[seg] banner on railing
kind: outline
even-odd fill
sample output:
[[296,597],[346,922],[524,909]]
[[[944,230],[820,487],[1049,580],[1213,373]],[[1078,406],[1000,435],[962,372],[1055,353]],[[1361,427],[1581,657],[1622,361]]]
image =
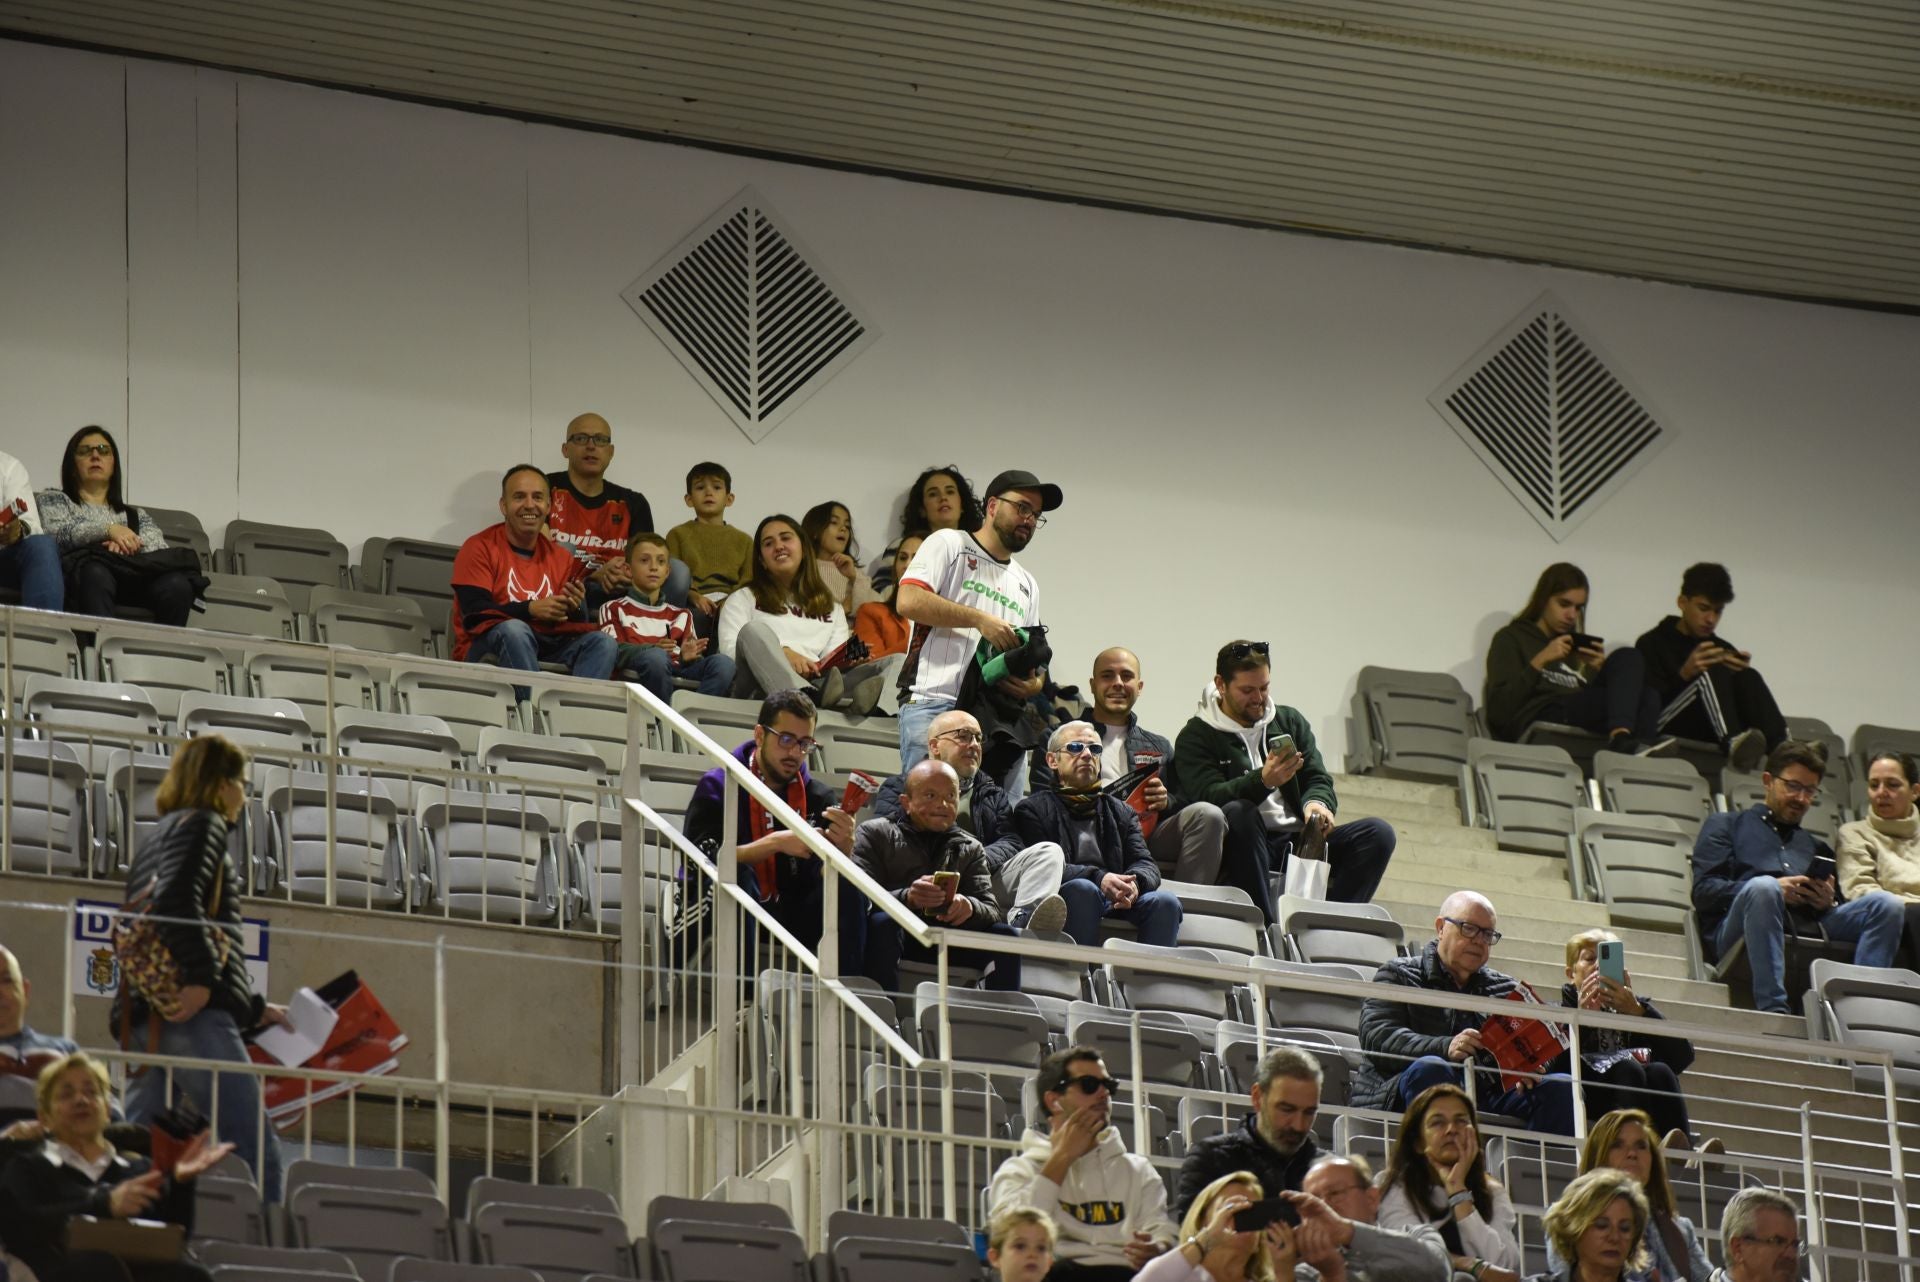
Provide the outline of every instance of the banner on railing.
[[[78,899],[75,904],[70,945],[73,951],[73,996],[113,997],[119,985],[119,966],[113,949],[112,925],[122,906],[115,902]],[[270,928],[267,919],[246,917],[242,919],[244,956],[254,991],[268,992],[270,939]]]

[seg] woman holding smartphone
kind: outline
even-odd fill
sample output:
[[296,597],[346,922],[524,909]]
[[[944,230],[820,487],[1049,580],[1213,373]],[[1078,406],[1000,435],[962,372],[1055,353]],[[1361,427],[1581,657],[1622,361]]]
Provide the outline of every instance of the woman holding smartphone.
[[[1643,1109],[1655,1122],[1667,1148],[1692,1149],[1689,1114],[1677,1077],[1692,1064],[1694,1053],[1690,1042],[1683,1038],[1660,1036],[1650,1031],[1591,1028],[1579,1032],[1587,1110],[1593,1117],[1619,1109]],[[1577,933],[1567,940],[1562,1006],[1660,1020],[1664,1018],[1650,1000],[1635,996],[1624,962],[1624,948],[1618,936],[1601,927]],[[1546,1071],[1570,1072],[1571,1051]],[[1719,1152],[1718,1140],[1709,1142]]]
[[1253,1172],[1239,1171],[1217,1178],[1195,1198],[1181,1226],[1182,1245],[1153,1259],[1135,1275],[1135,1282],[1278,1282],[1293,1278],[1297,1257],[1290,1221],[1283,1215],[1256,1229],[1241,1230],[1236,1223],[1243,1211],[1260,1218],[1263,1189]]

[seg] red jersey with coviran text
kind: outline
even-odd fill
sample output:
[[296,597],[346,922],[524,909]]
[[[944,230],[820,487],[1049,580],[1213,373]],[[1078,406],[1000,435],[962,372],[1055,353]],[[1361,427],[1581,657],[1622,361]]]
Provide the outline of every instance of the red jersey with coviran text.
[[565,471],[550,474],[551,506],[547,524],[553,538],[594,570],[606,561],[624,559],[627,542],[633,534],[652,531],[652,516],[648,502],[640,493],[607,481],[599,495],[587,498],[573,488]]
[[[465,660],[470,641],[513,615],[506,612],[483,613],[469,620],[460,608],[457,597],[461,588],[480,589],[495,602],[509,604],[555,595],[570,582],[587,577],[587,567],[551,538],[539,537],[531,553],[516,549],[509,540],[503,522],[471,536],[463,543],[455,559],[451,580],[457,596],[452,614],[453,634],[452,659]],[[582,619],[555,624],[530,623],[538,631],[562,635],[594,630],[595,623]]]

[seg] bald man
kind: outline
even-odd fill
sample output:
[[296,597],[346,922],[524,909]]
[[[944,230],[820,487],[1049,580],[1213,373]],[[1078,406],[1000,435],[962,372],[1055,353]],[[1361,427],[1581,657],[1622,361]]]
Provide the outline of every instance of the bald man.
[[[548,475],[552,498],[547,532],[590,569],[589,606],[593,608],[625,592],[631,580],[624,552],[633,534],[655,531],[650,505],[642,494],[604,479],[615,452],[611,427],[603,416],[590,412],[578,415],[566,426],[561,449],[567,468]],[[669,576],[662,591],[665,601],[685,606],[690,575],[683,561],[670,561]]]
[[[854,837],[853,860],[905,906],[936,926],[1011,935],[1018,933],[1004,923],[995,895],[991,870],[981,843],[957,824],[960,788],[957,772],[947,763],[928,757],[905,774],[903,819],[877,817],[860,825]],[[875,908],[866,918],[862,972],[887,992],[898,992],[901,960],[935,961],[935,953],[909,938],[888,914]],[[1019,989],[1019,958],[955,948],[950,955],[953,964],[986,971],[985,987],[1003,992]]]
[[31,987],[14,953],[0,945],[0,1128],[36,1118],[35,1083],[42,1068],[77,1049],[76,1045],[66,1039],[37,1032],[25,1023]]
[[[1482,1068],[1476,1079],[1476,1097],[1480,1110],[1520,1118],[1531,1130],[1568,1135],[1573,1133],[1572,1079],[1566,1074],[1552,1074],[1508,1092],[1502,1088],[1492,1055],[1483,1048],[1481,1028],[1488,1016],[1479,1012],[1411,1004],[1385,995],[1364,1001],[1360,1022],[1362,1065],[1351,1092],[1353,1106],[1401,1111],[1426,1088],[1445,1082],[1462,1084],[1469,1063]],[[1380,967],[1374,984],[1499,999],[1517,990],[1520,982],[1486,964],[1500,938],[1493,903],[1480,893],[1460,889],[1446,898],[1434,922],[1435,936],[1417,955],[1396,959]]]

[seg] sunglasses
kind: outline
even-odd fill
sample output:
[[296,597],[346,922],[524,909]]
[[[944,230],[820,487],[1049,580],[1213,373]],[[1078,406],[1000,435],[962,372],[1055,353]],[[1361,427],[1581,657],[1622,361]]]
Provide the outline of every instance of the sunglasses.
[[1103,753],[1103,744],[1098,742],[1075,741],[1064,744],[1061,750],[1071,756],[1088,754],[1098,757]]
[[1121,1086],[1120,1082],[1109,1077],[1088,1074],[1063,1079],[1057,1089],[1062,1091],[1075,1087],[1085,1094],[1090,1094],[1103,1089],[1110,1095],[1115,1094]]
[[1236,662],[1254,656],[1264,659],[1269,657],[1270,652],[1268,643],[1260,641],[1258,642],[1236,642],[1227,647],[1226,652],[1228,659]]

